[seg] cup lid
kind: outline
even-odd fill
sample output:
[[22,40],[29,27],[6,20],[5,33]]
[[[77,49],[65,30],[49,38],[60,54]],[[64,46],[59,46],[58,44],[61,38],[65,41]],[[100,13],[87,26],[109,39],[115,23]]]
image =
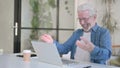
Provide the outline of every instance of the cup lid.
[[23,53],[31,53],[31,50],[23,50]]

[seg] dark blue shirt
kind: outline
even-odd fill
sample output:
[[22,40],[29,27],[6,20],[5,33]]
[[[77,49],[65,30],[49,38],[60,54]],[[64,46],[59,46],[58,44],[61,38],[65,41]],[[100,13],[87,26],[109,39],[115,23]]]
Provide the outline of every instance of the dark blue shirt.
[[[108,30],[99,26],[96,24],[91,30],[91,41],[95,46],[95,47],[90,54],[90,58],[91,62],[95,63],[104,64],[105,64],[108,59],[110,58],[111,54],[111,38],[110,34]],[[71,51],[71,55],[70,58],[73,59],[74,59],[74,57],[76,49],[76,43],[75,45],[76,41],[76,40],[80,40],[80,36],[83,36],[83,29],[79,29],[75,31],[74,31],[70,38],[64,43],[62,44],[60,44],[56,41],[53,42],[55,43],[60,54],[66,54]]]

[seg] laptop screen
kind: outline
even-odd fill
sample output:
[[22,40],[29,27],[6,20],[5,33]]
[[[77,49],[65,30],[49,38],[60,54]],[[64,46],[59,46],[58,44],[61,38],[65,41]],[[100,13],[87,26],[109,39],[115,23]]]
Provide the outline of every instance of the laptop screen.
[[53,64],[57,65],[62,66],[62,62],[57,49],[55,45],[54,44],[44,43],[46,42],[35,41],[31,41],[33,47],[37,55],[38,59],[42,62],[49,63],[49,64]]

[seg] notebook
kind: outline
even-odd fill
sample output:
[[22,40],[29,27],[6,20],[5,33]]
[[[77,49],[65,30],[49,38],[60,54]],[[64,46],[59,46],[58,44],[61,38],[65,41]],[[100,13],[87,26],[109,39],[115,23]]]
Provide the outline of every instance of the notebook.
[[70,60],[62,59],[61,58],[59,55],[58,51],[55,45],[54,44],[44,43],[46,42],[35,41],[31,41],[33,47],[37,55],[39,61],[47,63],[56,65],[60,66],[73,65],[73,64],[76,65],[78,64],[78,62]]

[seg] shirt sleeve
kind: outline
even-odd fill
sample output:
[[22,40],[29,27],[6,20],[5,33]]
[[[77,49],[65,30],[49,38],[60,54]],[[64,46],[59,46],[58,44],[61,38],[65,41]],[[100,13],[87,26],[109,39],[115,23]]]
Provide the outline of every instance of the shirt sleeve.
[[76,33],[76,31],[74,32],[73,33],[70,37],[65,43],[61,44],[56,41],[54,41],[54,45],[55,44],[57,48],[59,53],[62,54],[67,54],[71,49],[74,44],[75,46],[76,38],[77,37],[78,37]]
[[111,54],[111,37],[109,31],[107,30],[106,32],[100,33],[102,34],[99,41],[100,41],[100,46],[95,45],[95,47],[91,53],[92,54],[90,54],[92,59],[94,59],[94,61],[92,62],[101,63],[103,61],[104,62],[110,58]]

